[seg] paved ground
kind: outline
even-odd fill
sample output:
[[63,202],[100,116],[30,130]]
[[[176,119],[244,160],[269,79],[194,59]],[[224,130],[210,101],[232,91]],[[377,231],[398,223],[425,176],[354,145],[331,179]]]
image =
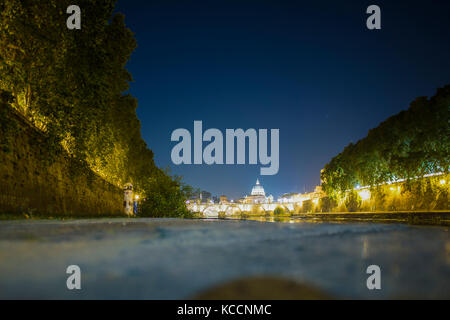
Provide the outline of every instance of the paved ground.
[[[394,224],[371,224],[361,223],[347,224],[277,223],[249,221],[154,219],[100,219],[65,221],[0,221],[0,298],[77,299],[101,298],[144,299],[191,298],[208,289],[231,280],[253,276],[275,276],[310,284],[336,298],[450,298],[450,240],[448,227],[425,227]],[[66,267],[73,264],[79,265],[82,272],[82,290],[69,292],[66,287]],[[371,291],[366,288],[366,267],[373,264],[380,265],[382,274],[382,290]]]

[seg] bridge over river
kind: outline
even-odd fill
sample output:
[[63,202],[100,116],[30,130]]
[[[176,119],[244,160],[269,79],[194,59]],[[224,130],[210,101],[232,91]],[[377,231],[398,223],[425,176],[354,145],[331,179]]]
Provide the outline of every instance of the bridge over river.
[[270,203],[254,204],[232,203],[220,204],[207,203],[203,204],[189,204],[188,209],[193,212],[201,214],[206,217],[217,217],[220,215],[231,216],[235,215],[239,215],[243,213],[255,212],[259,212],[265,214],[273,212],[277,207],[283,208],[286,212],[290,213],[294,211],[294,203]]

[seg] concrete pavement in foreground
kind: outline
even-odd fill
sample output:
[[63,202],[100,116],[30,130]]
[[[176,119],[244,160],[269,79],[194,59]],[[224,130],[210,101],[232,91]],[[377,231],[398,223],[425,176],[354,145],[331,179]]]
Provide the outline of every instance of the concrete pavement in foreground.
[[[402,224],[342,223],[290,223],[231,220],[133,219],[94,219],[65,221],[45,220],[0,221],[0,299],[175,299],[192,298],[213,287],[233,280],[264,276],[277,277],[311,285],[336,298],[359,298],[368,299],[391,298],[450,298],[450,240],[448,227],[413,226]],[[366,268],[374,264],[381,267],[381,290],[368,290]],[[70,265],[78,265],[81,269],[81,290],[68,290],[66,268]]]

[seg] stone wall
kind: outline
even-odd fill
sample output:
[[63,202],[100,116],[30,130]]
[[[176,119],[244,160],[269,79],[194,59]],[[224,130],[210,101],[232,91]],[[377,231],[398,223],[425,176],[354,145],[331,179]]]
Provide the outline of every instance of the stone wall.
[[101,216],[122,215],[123,194],[121,189],[107,182],[87,168],[79,165],[64,152],[50,152],[49,143],[41,132],[35,128],[23,117],[9,106],[2,103],[0,113],[2,124],[0,128],[0,214],[59,216]]

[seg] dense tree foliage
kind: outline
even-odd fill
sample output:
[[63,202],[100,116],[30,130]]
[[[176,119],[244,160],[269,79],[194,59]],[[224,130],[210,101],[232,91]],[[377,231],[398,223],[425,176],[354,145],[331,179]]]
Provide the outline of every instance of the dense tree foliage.
[[284,208],[280,207],[276,207],[274,211],[274,215],[281,215],[285,214],[286,210]]
[[441,172],[447,174],[449,170],[449,119],[450,97],[450,84],[442,88],[438,89],[436,95],[428,99],[424,97],[419,97],[411,103],[409,109],[391,117],[369,132],[367,136],[355,144],[350,144],[338,155],[331,160],[325,167],[321,175],[324,191],[330,195],[352,189],[358,186],[375,186],[390,181],[401,179],[409,180],[419,178],[429,174]]
[[146,179],[141,189],[151,191],[146,193],[145,201],[141,202],[141,216],[164,217],[190,217],[192,216],[191,212],[187,210],[185,202],[188,194],[191,187],[183,184],[179,177],[172,178],[165,172],[160,171],[148,179]]
[[[140,123],[136,115],[137,101],[126,92],[132,79],[125,66],[136,45],[133,33],[125,26],[123,14],[113,14],[115,0],[81,0],[76,3],[82,10],[82,30],[70,30],[66,27],[67,7],[73,3],[67,0],[2,0],[0,4],[0,90],[11,97],[10,104],[52,141],[56,153],[63,147],[69,155],[90,168],[109,182],[121,187],[128,182],[133,183],[141,193],[151,199],[159,199],[165,210],[171,210],[170,201],[174,201],[175,211],[184,195],[176,190],[181,188],[180,182],[169,177],[154,164],[152,152],[141,137]],[[154,186],[155,181],[168,186]]]

